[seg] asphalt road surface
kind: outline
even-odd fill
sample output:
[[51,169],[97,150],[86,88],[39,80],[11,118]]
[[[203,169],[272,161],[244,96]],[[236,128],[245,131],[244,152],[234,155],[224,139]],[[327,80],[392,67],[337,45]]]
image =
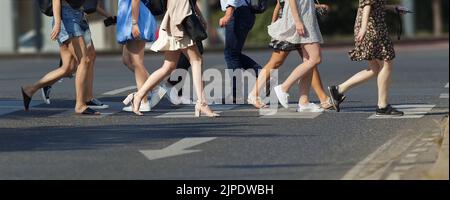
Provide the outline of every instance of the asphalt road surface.
[[[23,112],[22,107],[20,86],[34,82],[48,71],[55,68],[58,62],[57,58],[3,58],[0,62],[0,179],[203,179],[341,179],[359,163],[396,136],[413,137],[435,128],[437,120],[448,114],[449,51],[448,43],[428,46],[399,46],[395,63],[392,91],[392,103],[408,113],[404,118],[374,118],[373,113],[377,100],[375,80],[351,91],[341,113],[329,112],[317,115],[296,113],[292,110],[280,110],[279,114],[272,116],[260,116],[258,111],[247,105],[213,105],[214,109],[221,111],[222,117],[214,119],[202,118],[193,118],[193,105],[173,106],[166,99],[150,113],[143,117],[138,117],[122,112],[120,103],[130,91],[116,93],[118,89],[134,86],[134,77],[121,63],[119,56],[100,56],[97,60],[95,86],[96,97],[112,106],[100,117],[81,117],[73,114],[74,96],[73,79],[65,79],[53,87],[51,105],[44,105],[38,92],[34,97],[32,112]],[[339,83],[365,67],[366,63],[351,62],[346,55],[348,48],[324,50],[323,61],[320,70],[325,85]],[[223,55],[216,53],[205,54],[205,68],[224,69]],[[299,61],[298,55],[294,53],[288,58],[280,73],[283,80]],[[146,58],[147,68],[153,72],[162,62],[162,55],[148,54]],[[266,62],[271,52],[267,50],[247,53],[261,64]],[[296,103],[298,96],[296,87],[291,90],[291,102]]]

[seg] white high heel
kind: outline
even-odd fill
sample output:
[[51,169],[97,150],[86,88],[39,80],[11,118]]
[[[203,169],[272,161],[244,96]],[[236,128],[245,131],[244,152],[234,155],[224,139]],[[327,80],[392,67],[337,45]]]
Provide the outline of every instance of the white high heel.
[[135,112],[134,109],[134,101],[136,93],[131,93],[133,94],[128,95],[126,99],[123,102],[123,104],[127,105],[131,104],[133,112],[138,116],[143,116],[143,113],[139,111]]
[[127,106],[131,103],[132,105],[134,98],[134,97],[136,93],[131,93],[133,94],[129,94],[123,102],[124,105]]
[[[200,116],[204,115],[211,118],[220,117],[220,115],[211,111],[207,103],[197,102],[196,106],[195,107],[195,117],[202,117]],[[206,111],[203,109],[207,109]]]

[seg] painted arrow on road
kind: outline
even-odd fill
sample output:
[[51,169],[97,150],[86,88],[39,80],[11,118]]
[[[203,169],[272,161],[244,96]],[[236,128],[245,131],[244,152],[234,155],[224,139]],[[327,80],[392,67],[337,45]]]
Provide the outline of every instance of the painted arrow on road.
[[179,141],[163,149],[159,150],[141,150],[140,152],[146,156],[148,160],[154,160],[171,157],[188,154],[194,153],[201,152],[201,150],[190,150],[188,149],[198,145],[209,142],[217,138],[215,137],[203,137],[201,138],[186,138]]

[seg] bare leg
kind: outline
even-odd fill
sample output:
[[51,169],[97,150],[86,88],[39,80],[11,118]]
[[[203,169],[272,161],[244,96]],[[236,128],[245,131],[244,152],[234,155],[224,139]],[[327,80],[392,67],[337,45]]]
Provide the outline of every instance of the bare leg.
[[[127,67],[135,73],[135,77],[138,90],[139,89],[140,89],[148,78],[149,77],[149,73],[145,67],[144,62],[144,55],[145,43],[144,41],[140,41],[132,40],[127,43],[124,48],[127,55],[124,56],[124,60],[128,58],[128,63]],[[148,100],[147,96],[143,97],[143,102],[147,102]]]
[[320,44],[316,43],[312,43],[314,44],[306,44],[301,47],[304,49],[305,56],[309,56],[308,60],[304,62],[295,69],[287,79],[281,86],[281,87],[284,92],[288,92],[291,87],[295,84],[304,76],[309,72],[316,66],[321,63],[321,55]]
[[89,46],[87,50],[88,52],[88,56],[90,60],[89,64],[91,65],[88,67],[87,84],[88,84],[87,89],[87,93],[85,101],[88,102],[94,99],[93,89],[94,85],[94,67],[96,60],[96,51],[94,45],[94,44],[89,45]]
[[380,108],[384,108],[388,106],[389,97],[389,93],[391,84],[391,79],[393,62],[391,61],[377,61],[381,67],[381,70],[379,71],[378,78],[377,83],[378,81],[378,107]]
[[198,100],[197,99],[196,111],[196,115],[199,117],[202,113],[205,114],[210,117],[217,117],[218,115],[214,113],[213,112],[209,107],[206,102],[207,102],[204,92],[204,86],[202,78],[202,68],[203,60],[201,55],[197,47],[198,46],[193,46],[186,49],[182,50],[184,54],[188,57],[192,67],[192,73],[193,85],[194,85]]
[[352,77],[343,83],[339,85],[339,93],[343,94],[352,88],[365,82],[378,75],[380,68],[379,64],[375,61],[369,61],[369,69],[365,70],[362,71],[356,74]]
[[83,37],[76,37],[69,40],[69,48],[72,54],[79,61],[78,64],[75,83],[76,89],[76,100],[75,113],[81,113],[88,108],[85,101],[87,93],[88,87],[87,79],[88,77],[90,61],[87,52],[87,48],[84,41]]
[[179,59],[181,53],[178,51],[169,51],[165,52],[165,60],[163,66],[159,69],[150,75],[149,77],[140,88],[136,94],[134,96],[133,107],[133,111],[138,115],[142,115],[142,114],[139,110],[142,99],[159,84],[168,76],[169,76],[171,72],[176,69],[176,66]]
[[72,60],[72,55],[67,45],[62,45],[60,48],[60,54],[61,58],[63,61],[63,65],[60,67],[50,72],[43,77],[37,82],[31,85],[25,86],[24,85],[24,90],[26,94],[30,97],[31,97],[40,89],[46,86],[52,85],[58,81],[62,78],[67,76],[71,74],[73,71],[72,63],[76,62]]
[[[300,89],[300,93],[299,104],[302,105],[307,105],[310,103],[309,96],[310,92],[311,84],[313,73],[312,71],[308,71],[299,81]],[[305,50],[303,49],[299,49],[300,55],[303,59],[303,62],[309,62],[310,58],[311,59],[309,54],[305,51],[306,52],[300,52]]]
[[[256,84],[253,88],[249,95],[249,96],[254,97],[259,97],[260,95],[260,91],[265,85],[267,81],[268,81],[273,70],[275,70],[282,66],[282,65],[286,59],[288,57],[289,53],[288,51],[277,51],[273,52],[271,57],[269,61],[264,67],[261,71],[258,77]],[[264,105],[254,105],[255,107],[260,108]]]
[[[313,68],[312,83],[312,87],[317,97],[320,101],[322,103],[327,103],[329,97],[326,93],[324,89],[320,74],[317,66]],[[331,108],[331,105],[330,106]]]

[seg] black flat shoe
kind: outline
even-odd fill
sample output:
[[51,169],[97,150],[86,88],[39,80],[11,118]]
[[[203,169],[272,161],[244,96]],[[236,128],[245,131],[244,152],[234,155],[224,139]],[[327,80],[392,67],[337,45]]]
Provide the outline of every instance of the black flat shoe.
[[80,115],[101,115],[100,112],[99,112],[88,107],[89,108],[87,108],[81,113],[78,114]]
[[394,108],[390,105],[389,105],[385,108],[377,108],[376,112],[376,116],[400,116],[398,117],[404,116],[404,112],[398,110]]
[[331,100],[331,101],[335,110],[338,112],[340,112],[341,108],[340,109],[340,104],[342,104],[346,98],[346,96],[342,94],[339,93],[339,89],[338,86],[332,86],[328,87],[328,89],[330,94]]
[[22,86],[21,89],[21,90],[23,98],[23,103],[24,105],[25,111],[29,111],[29,108],[32,98],[27,95],[24,90]]

